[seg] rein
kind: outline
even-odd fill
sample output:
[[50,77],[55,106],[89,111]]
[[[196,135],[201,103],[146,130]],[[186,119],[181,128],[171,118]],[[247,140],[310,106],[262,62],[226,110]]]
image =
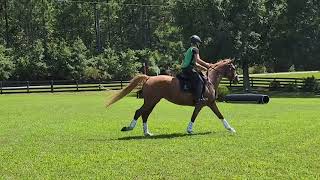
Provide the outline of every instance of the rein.
[[215,67],[219,66],[218,65],[214,67],[210,66],[207,70],[207,74],[206,72],[207,76],[208,77],[209,77],[209,73],[210,69],[212,69],[218,73],[218,75],[222,75],[224,74],[219,71],[219,69],[218,71]]
[[206,73],[207,77],[209,83],[212,84],[212,83],[209,78],[209,71],[212,69],[217,72],[218,76],[221,75],[223,75],[223,73],[222,73],[214,67],[216,67],[219,65],[212,67],[214,66],[211,66],[208,68]]
[[219,66],[217,65],[214,67],[210,66],[207,70],[207,76],[208,74],[210,69],[212,69],[218,73],[218,74],[222,75],[223,73],[222,74],[219,70],[218,71],[215,67]]

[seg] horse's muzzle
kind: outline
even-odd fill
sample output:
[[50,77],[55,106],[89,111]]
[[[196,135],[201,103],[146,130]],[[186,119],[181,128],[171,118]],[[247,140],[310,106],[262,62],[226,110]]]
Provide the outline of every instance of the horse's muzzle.
[[238,84],[240,80],[238,75],[235,75],[235,76],[232,81],[233,84]]

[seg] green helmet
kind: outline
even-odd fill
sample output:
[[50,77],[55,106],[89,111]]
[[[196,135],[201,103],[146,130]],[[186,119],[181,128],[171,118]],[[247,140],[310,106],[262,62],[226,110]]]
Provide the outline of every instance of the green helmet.
[[191,43],[195,44],[198,43],[202,43],[202,42],[199,36],[195,35],[193,35],[190,37]]

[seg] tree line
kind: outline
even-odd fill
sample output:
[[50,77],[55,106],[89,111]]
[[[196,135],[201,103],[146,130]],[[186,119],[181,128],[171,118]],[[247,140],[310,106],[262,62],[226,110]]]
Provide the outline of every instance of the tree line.
[[96,1],[74,0],[0,0],[0,80],[85,79],[129,79],[138,72],[143,70],[143,64],[148,65],[148,73],[152,75],[169,71],[178,71],[184,52],[189,47],[189,37],[193,34],[199,35],[204,42],[200,49],[201,58],[209,62],[215,62],[219,59],[236,57],[238,66],[243,70],[243,74],[248,77],[250,66],[263,66],[269,72],[275,72],[293,70],[318,70],[320,66],[320,1],[316,0],[170,0],[114,0]]

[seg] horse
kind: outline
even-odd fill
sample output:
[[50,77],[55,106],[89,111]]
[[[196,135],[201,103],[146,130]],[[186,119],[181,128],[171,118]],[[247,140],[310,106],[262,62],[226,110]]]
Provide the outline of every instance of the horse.
[[202,103],[195,103],[193,95],[189,92],[185,92],[181,90],[178,78],[172,76],[164,75],[155,76],[139,75],[135,76],[130,82],[129,85],[118,93],[105,104],[107,108],[125,96],[140,84],[142,84],[142,91],[144,102],[140,108],[136,110],[134,117],[129,126],[121,128],[121,131],[132,131],[135,127],[138,119],[141,115],[143,123],[143,132],[145,136],[152,136],[148,128],[147,121],[150,114],[158,102],[163,98],[173,103],[178,105],[191,106],[195,107],[190,121],[187,127],[187,133],[193,133],[193,125],[198,114],[204,106],[208,106],[221,121],[224,126],[229,132],[234,133],[236,132],[234,128],[230,126],[228,122],[221,113],[217,106],[216,101],[218,93],[217,90],[220,82],[222,78],[226,78],[234,83],[238,83],[239,79],[234,62],[234,60],[229,59],[225,59],[209,65],[206,76],[207,82],[204,89],[203,95],[206,100]]

